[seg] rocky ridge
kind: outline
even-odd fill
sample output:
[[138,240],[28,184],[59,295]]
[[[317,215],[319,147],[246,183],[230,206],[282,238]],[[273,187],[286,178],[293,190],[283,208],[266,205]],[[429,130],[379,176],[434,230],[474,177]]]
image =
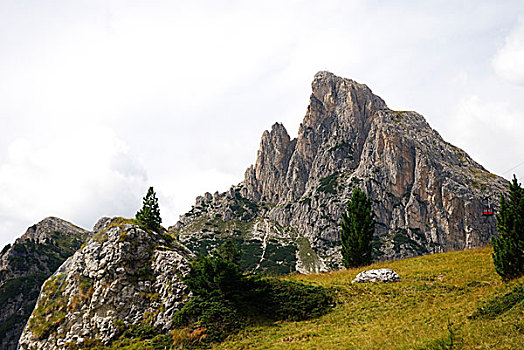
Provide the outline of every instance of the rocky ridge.
[[375,260],[386,260],[481,246],[488,243],[491,236],[496,234],[495,218],[481,216],[481,209],[488,197],[494,204],[507,187],[507,181],[489,172],[469,157],[463,150],[448,143],[416,112],[392,110],[365,85],[323,71],[314,76],[310,103],[296,139],[291,139],[283,125],[278,123],[263,133],[255,164],[247,169],[244,180],[224,193],[206,194],[197,198],[195,205],[170,230],[195,251],[205,252],[215,247],[229,237],[237,241],[244,249],[243,262],[245,268],[279,274],[296,270],[301,272],[324,271],[341,268],[339,236],[339,216],[357,185],[373,200],[377,226],[373,243]]
[[93,235],[86,244],[65,262],[44,284],[34,310],[20,339],[20,349],[60,349],[108,344],[130,327],[142,326],[160,332],[166,331],[170,329],[174,312],[180,309],[190,294],[181,280],[181,276],[189,271],[188,259],[193,255],[188,250],[174,240],[169,234],[146,231],[130,220],[119,218],[103,218],[95,225]]
[[53,217],[49,217],[28,228],[26,232],[16,240],[14,244],[5,246],[0,254],[0,349],[7,350],[13,350],[17,349],[18,340],[37,300],[41,286],[48,277],[57,270],[60,265],[79,248],[88,236],[88,232],[66,221]]

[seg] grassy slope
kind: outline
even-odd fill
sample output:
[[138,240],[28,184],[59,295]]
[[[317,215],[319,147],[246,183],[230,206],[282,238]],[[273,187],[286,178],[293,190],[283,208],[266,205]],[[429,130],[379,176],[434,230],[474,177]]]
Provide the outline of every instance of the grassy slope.
[[[494,319],[467,319],[475,310],[493,297],[502,295],[517,284],[524,284],[524,277],[506,284],[502,282],[494,270],[491,257],[491,248],[439,254],[391,262],[378,263],[366,268],[320,274],[288,276],[284,279],[337,288],[340,302],[333,312],[314,320],[298,322],[284,322],[267,326],[251,327],[213,348],[220,349],[400,349],[440,349],[439,342],[448,342],[451,329],[455,336],[455,348],[468,349],[524,349],[524,305],[522,301],[510,310]],[[351,284],[351,280],[360,272],[370,268],[390,268],[399,273],[403,281],[399,283],[383,284]]]

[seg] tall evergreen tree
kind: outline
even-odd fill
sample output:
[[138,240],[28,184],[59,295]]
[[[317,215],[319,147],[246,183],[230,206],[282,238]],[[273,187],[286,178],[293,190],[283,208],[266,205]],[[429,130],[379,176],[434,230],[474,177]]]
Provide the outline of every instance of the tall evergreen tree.
[[153,187],[149,187],[148,191],[146,195],[143,199],[143,207],[136,214],[136,219],[140,226],[149,229],[159,232],[161,229],[161,224],[162,220],[160,216],[160,211],[156,194]]
[[524,275],[524,190],[518,182],[515,176],[509,186],[508,200],[501,194],[500,205],[500,210],[496,217],[497,221],[498,238],[492,237],[493,253],[493,258],[496,271],[505,281],[514,278]]
[[341,226],[342,259],[345,267],[355,267],[369,265],[372,261],[372,251],[371,242],[374,234],[375,226],[372,209],[372,202],[361,189],[357,187],[353,192],[351,200],[348,203],[345,210],[342,215]]

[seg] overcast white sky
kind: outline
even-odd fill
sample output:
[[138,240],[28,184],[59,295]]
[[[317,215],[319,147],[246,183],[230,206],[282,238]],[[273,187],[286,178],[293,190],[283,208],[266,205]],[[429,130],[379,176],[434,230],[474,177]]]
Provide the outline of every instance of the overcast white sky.
[[524,178],[524,69],[524,1],[380,1],[100,1],[38,1],[0,0],[0,247],[20,236],[26,228],[47,216],[57,216],[89,229],[102,216],[134,216],[149,185],[153,185],[158,194],[165,227],[171,225],[193,205],[195,197],[206,192],[223,191],[242,180],[245,169],[254,162],[262,133],[278,120],[294,137],[307,108],[312,77],[322,69],[364,83],[385,100],[391,109],[419,111],[446,140],[462,148],[489,170],[503,176]]

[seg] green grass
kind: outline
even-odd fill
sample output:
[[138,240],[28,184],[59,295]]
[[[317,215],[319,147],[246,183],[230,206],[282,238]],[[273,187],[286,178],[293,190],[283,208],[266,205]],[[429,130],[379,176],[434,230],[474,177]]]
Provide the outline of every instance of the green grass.
[[[336,289],[340,304],[330,313],[312,320],[297,322],[279,322],[268,325],[249,327],[239,334],[228,338],[226,342],[216,345],[215,349],[384,349],[448,349],[452,338],[454,349],[519,349],[524,343],[524,306],[522,300],[514,303],[512,307],[497,314],[494,318],[469,318],[480,308],[485,307],[514,290],[523,290],[524,277],[505,285],[495,272],[491,258],[491,248],[432,255],[392,262],[377,263],[369,267],[321,274],[288,276],[283,279],[313,284]],[[393,268],[402,278],[403,282],[387,284],[351,284],[351,280],[361,271],[370,268]]]
[[497,296],[491,299],[483,306],[478,308],[469,318],[471,319],[482,318],[493,319],[505,313],[510,310],[514,307],[519,304],[523,304],[524,300],[524,284],[515,286],[512,290],[501,296]]

